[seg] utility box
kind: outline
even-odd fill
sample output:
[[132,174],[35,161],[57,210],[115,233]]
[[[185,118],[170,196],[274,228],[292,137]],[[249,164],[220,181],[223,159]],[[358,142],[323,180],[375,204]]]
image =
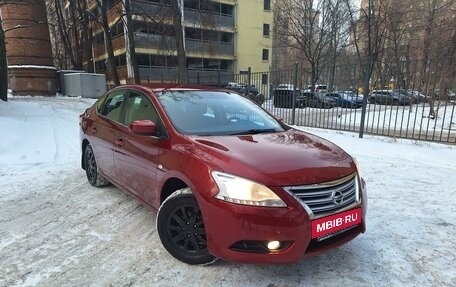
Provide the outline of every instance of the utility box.
[[79,73],[73,73],[71,74],[65,74],[64,77],[65,95],[74,97],[91,98],[98,98],[106,92],[106,76],[103,74]]
[[58,70],[57,73],[57,92],[62,93],[60,94],[66,95],[65,84],[64,82],[65,80],[64,76],[67,74],[80,73],[85,73],[85,71],[81,70]]

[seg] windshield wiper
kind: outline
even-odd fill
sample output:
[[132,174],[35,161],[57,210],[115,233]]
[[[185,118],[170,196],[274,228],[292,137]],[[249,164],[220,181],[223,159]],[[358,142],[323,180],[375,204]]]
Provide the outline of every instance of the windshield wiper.
[[277,130],[273,128],[268,128],[270,129],[252,129],[240,132],[229,134],[232,135],[241,135],[258,134],[265,133],[276,132]]

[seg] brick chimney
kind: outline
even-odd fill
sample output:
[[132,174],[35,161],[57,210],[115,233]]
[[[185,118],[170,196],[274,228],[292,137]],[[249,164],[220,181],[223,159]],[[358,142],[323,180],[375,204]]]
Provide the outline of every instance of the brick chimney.
[[48,25],[45,5],[44,0],[36,0],[32,1],[24,1],[20,4],[3,4],[0,12],[3,22],[3,28],[5,32],[5,37],[7,53],[9,86],[15,95],[44,95],[53,96],[56,92],[56,70],[54,66]]

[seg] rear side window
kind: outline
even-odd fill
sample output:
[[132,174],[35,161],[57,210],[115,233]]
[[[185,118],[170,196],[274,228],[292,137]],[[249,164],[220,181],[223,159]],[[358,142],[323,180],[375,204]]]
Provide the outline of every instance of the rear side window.
[[121,122],[121,114],[122,104],[124,100],[124,97],[125,91],[121,90],[122,91],[116,91],[111,94],[107,96],[106,101],[105,99],[104,104],[99,112],[102,115],[107,117],[112,120],[117,122]]

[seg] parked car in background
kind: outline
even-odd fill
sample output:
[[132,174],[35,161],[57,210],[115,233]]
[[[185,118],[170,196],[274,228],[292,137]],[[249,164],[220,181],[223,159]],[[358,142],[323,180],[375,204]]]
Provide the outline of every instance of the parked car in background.
[[157,211],[156,222],[157,232],[164,247],[175,258],[189,264],[208,264],[219,258],[230,261],[253,263],[292,263],[309,256],[313,256],[338,248],[365,231],[367,202],[365,181],[360,177],[357,162],[337,145],[311,134],[297,130],[279,121],[257,105],[237,94],[207,87],[172,84],[126,85],[115,88],[104,95],[80,116],[80,130],[81,164],[91,185],[102,186],[111,183]]
[[301,102],[300,90],[297,87],[296,90],[293,84],[279,84],[273,91],[273,103],[275,107],[284,108],[292,108],[293,106],[293,93],[296,92],[295,101],[295,107],[298,107],[302,105]]
[[330,96],[327,96],[327,94],[317,93],[306,92],[302,92],[301,95],[303,98],[303,102],[302,106],[304,107],[321,108],[325,108],[327,109],[332,108],[336,106],[336,99]]
[[370,94],[368,99],[370,103],[378,104],[391,105],[410,105],[414,103],[414,99],[408,95],[404,93],[402,93],[396,90],[397,91],[389,90],[374,90]]
[[[326,93],[327,91],[327,85],[316,84],[314,88],[314,92],[317,93]],[[308,85],[306,90],[304,91],[307,92],[311,92],[311,87],[313,86],[309,85]]]
[[259,105],[261,106],[264,102],[265,100],[265,96],[259,92],[255,86],[253,85],[240,84],[238,83],[231,82],[224,88],[234,91],[243,96],[253,101]]
[[428,97],[420,92],[415,90],[408,90],[407,92],[413,97],[414,97],[416,103],[427,103],[428,101]]
[[399,93],[409,98],[411,102],[415,104],[418,103],[418,97],[417,97],[408,91],[403,89],[396,89],[391,91],[394,93]]
[[340,107],[349,108],[358,108],[362,107],[363,103],[363,97],[359,96],[355,93],[351,91],[339,91],[337,92],[331,93],[327,93],[326,96],[334,98],[336,106]]

